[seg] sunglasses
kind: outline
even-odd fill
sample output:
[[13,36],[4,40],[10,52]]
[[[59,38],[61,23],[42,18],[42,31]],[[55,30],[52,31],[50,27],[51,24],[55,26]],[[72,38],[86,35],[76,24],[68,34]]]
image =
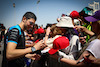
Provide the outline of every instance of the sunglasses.
[[32,22],[30,22],[30,25],[34,25],[34,23]]

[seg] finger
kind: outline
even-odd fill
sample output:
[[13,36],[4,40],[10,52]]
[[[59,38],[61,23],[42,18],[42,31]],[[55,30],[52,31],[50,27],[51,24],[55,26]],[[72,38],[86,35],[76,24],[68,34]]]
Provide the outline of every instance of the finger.
[[90,54],[85,57],[89,58]]
[[38,54],[35,56],[36,61],[37,60],[39,60],[41,56]]
[[38,54],[37,55],[38,57],[42,57]]
[[77,30],[77,26],[73,26],[75,27],[73,28]]
[[90,55],[88,54],[83,54],[83,57],[86,58],[86,56]]
[[78,36],[79,36],[80,38],[81,34],[80,32]]
[[35,60],[35,58],[30,58],[33,60]]
[[84,36],[84,39],[86,39],[86,36]]
[[37,56],[36,55],[36,53],[32,54],[33,57]]
[[44,41],[40,41],[42,42],[43,45],[44,43]]

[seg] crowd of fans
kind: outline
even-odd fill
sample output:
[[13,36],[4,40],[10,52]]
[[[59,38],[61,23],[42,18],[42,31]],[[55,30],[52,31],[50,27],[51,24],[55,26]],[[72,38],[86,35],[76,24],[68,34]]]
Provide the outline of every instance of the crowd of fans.
[[[5,26],[1,23],[0,24],[0,43],[4,37],[5,31],[6,30]],[[1,48],[1,43],[0,46]]]
[[[44,29],[42,25],[40,26],[37,25],[30,22],[30,26],[31,25],[33,24],[32,28],[31,28],[24,30],[25,38],[25,49],[28,48],[33,47],[42,40],[42,42],[45,46],[38,50],[34,52],[32,49],[33,53],[39,54],[41,57],[37,60],[29,58],[27,58],[25,59],[26,65],[26,67],[46,67],[50,66],[51,61],[52,63],[52,67],[56,65],[53,65],[53,64],[57,64],[55,62],[50,59],[51,58],[57,60],[59,66],[59,63],[63,62],[69,65],[68,67],[71,66],[78,66],[83,67],[81,66],[87,67],[85,66],[89,67],[90,65],[90,67],[94,66],[99,67],[100,65],[100,52],[99,54],[100,46],[100,14],[100,10],[96,11],[93,15],[93,9],[89,8],[90,7],[86,7],[80,12],[78,12],[75,10],[70,13],[70,15],[62,14],[60,18],[57,18],[57,22],[59,23],[49,24],[47,24],[47,25]],[[5,27],[2,27],[2,30],[1,28],[2,24],[0,27],[0,31],[2,31],[4,36],[4,33]],[[0,42],[2,39],[2,34],[0,37]]]

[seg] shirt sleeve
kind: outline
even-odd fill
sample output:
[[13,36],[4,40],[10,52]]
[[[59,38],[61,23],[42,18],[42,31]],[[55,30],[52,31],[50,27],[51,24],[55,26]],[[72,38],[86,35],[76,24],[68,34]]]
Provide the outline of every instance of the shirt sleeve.
[[15,28],[11,30],[10,29],[8,36],[8,42],[12,42],[18,44],[19,31],[19,30]]
[[92,53],[96,58],[100,58],[100,52],[99,54],[100,48],[100,40],[98,39],[96,39],[91,42],[90,43],[86,50]]

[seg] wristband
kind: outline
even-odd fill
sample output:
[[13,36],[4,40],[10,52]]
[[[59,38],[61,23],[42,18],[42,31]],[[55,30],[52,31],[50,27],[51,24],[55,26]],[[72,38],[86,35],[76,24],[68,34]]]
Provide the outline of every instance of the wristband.
[[33,47],[31,47],[32,52],[36,51],[37,50]]
[[50,35],[45,35],[48,36]]

